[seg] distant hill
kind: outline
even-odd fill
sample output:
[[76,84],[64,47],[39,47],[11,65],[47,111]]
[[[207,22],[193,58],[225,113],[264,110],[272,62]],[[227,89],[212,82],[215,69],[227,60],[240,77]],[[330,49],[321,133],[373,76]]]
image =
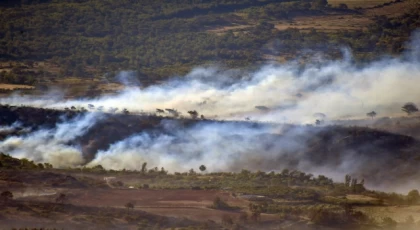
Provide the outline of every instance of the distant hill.
[[[184,74],[194,66],[212,63],[232,67],[251,67],[270,60],[286,60],[305,56],[314,52],[322,52],[333,58],[341,57],[340,46],[346,46],[352,48],[358,60],[372,59],[385,53],[398,54],[407,49],[404,45],[413,30],[419,27],[419,10],[414,7],[407,7],[407,13],[393,18],[379,15],[374,17],[362,10],[349,9],[342,6],[335,8],[329,7],[318,0],[308,1],[286,0],[282,1],[264,0],[220,0],[192,1],[188,0],[170,1],[132,1],[128,0],[114,1],[88,0],[78,1],[2,1],[0,8],[0,82],[28,84],[54,84],[55,80],[67,77],[107,77],[111,79],[118,70],[134,70],[139,80],[146,84],[151,84],[177,74]],[[324,20],[328,22],[331,15],[339,19],[341,27],[323,27]],[[310,17],[309,22],[314,24],[300,29],[299,19],[303,17]],[[353,20],[357,21],[357,26],[347,24]],[[360,17],[366,18],[361,25]],[[399,1],[394,4],[405,4]]]

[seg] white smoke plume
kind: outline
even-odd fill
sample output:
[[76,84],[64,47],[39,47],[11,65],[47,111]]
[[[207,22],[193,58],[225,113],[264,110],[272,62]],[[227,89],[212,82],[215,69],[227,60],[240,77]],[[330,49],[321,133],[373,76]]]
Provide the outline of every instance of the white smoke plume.
[[[105,107],[105,112],[110,108],[125,108],[132,112],[146,111],[153,112],[158,108],[163,110],[167,108],[174,109],[185,113],[190,110],[196,110],[207,117],[217,117],[221,119],[243,119],[249,116],[252,120],[297,123],[313,123],[315,119],[314,114],[324,113],[331,119],[354,117],[365,117],[367,112],[374,110],[381,115],[392,115],[401,113],[401,106],[407,102],[418,103],[420,98],[418,87],[420,80],[420,67],[418,57],[419,49],[413,49],[411,53],[404,58],[386,58],[361,66],[353,64],[351,57],[333,61],[325,61],[303,67],[295,63],[267,65],[253,72],[234,70],[225,70],[215,67],[202,67],[193,69],[187,76],[175,78],[162,84],[144,88],[130,87],[117,95],[100,97],[93,99],[64,100],[60,97],[56,99],[34,98],[16,96],[0,99],[1,104],[28,105],[48,108],[83,107],[87,108],[88,104]],[[301,133],[305,129],[298,129],[285,133],[280,126],[255,128],[241,125],[218,123],[204,123],[185,129],[179,128],[175,125],[166,132],[157,135],[143,132],[112,144],[109,149],[99,151],[89,166],[100,164],[107,168],[120,169],[139,169],[143,162],[147,162],[150,167],[164,167],[172,171],[184,171],[205,163],[210,171],[224,171],[246,169],[277,170],[291,166],[297,169],[319,173],[341,179],[344,174],[356,171],[365,166],[364,159],[355,159],[350,150],[333,164],[314,165],[303,153],[308,150],[305,141],[310,135]],[[99,118],[94,112],[86,116],[64,122],[53,129],[37,131],[26,136],[10,137],[0,144],[0,150],[17,157],[24,157],[40,162],[52,162],[56,167],[75,166],[83,164],[83,155],[80,147],[68,144],[73,139],[84,134]],[[283,135],[281,141],[270,143],[263,134]],[[163,126],[174,125],[164,122]],[[419,44],[420,40],[416,40],[413,44]]]
[[96,113],[91,113],[84,116],[74,118],[74,119],[58,124],[55,128],[38,130],[26,135],[9,137],[0,143],[0,151],[11,155],[18,158],[25,158],[39,162],[47,162],[52,164],[56,167],[80,166],[84,161],[81,148],[77,146],[69,145],[69,142],[82,135],[100,119],[101,119],[100,115]]
[[[381,115],[392,115],[400,113],[402,104],[409,102],[419,103],[420,93],[416,84],[420,81],[420,66],[415,54],[411,54],[409,59],[390,58],[373,62],[363,66],[353,64],[351,57],[336,61],[327,61],[307,66],[303,68],[295,63],[290,63],[264,66],[260,69],[250,73],[235,71],[227,71],[214,67],[202,67],[193,69],[189,74],[181,78],[175,78],[165,83],[144,88],[136,87],[128,88],[116,96],[105,96],[94,99],[79,100],[45,99],[35,99],[16,96],[8,98],[1,99],[0,103],[18,105],[23,104],[42,107],[57,108],[74,107],[81,108],[93,103],[96,107],[103,106],[107,110],[111,108],[127,109],[131,112],[153,112],[157,109],[176,109],[186,115],[188,110],[196,110],[207,117],[217,117],[221,119],[243,119],[250,116],[252,120],[303,123],[312,123],[314,119],[313,114],[322,112],[332,119],[364,116],[368,112],[374,110]],[[232,75],[241,76],[236,81],[232,81]],[[411,53],[417,53],[416,49]],[[267,108],[262,110],[256,108]]]

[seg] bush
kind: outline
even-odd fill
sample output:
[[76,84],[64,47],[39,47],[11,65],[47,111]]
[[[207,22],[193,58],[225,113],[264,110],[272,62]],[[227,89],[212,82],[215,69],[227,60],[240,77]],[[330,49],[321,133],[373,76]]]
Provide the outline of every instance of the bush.
[[210,208],[224,210],[235,210],[240,208],[231,206],[224,201],[219,197],[217,196],[214,200],[212,206],[211,204]]

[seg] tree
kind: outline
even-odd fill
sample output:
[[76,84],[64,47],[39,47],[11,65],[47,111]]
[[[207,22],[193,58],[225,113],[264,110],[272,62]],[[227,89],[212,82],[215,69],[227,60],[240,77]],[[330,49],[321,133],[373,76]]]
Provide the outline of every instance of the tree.
[[419,111],[417,107],[414,103],[409,102],[405,104],[402,107],[402,111],[406,112],[408,115],[412,115],[411,114],[416,112]]
[[217,195],[213,201],[213,206],[212,204],[211,208],[218,209],[228,209],[231,207],[228,204],[219,197]]
[[3,202],[5,203],[13,199],[13,194],[9,191],[5,191],[1,193],[0,196]]
[[125,205],[125,206],[129,212],[130,209],[134,209],[134,203],[132,202],[127,202]]
[[45,170],[46,169],[52,169],[53,168],[52,164],[46,163],[44,163]]
[[169,113],[174,117],[178,117],[180,114],[177,110],[173,109],[167,109],[169,108],[165,109],[168,113]]
[[198,116],[198,112],[194,110],[192,111],[188,111],[188,112],[190,115],[192,119],[196,119]]
[[43,164],[42,163],[38,163],[37,165],[38,169],[44,170],[43,169],[45,168]]
[[370,119],[372,119],[378,114],[374,111],[372,111],[366,114],[366,115],[372,118]]
[[100,165],[97,165],[93,167],[92,168],[93,171],[106,171],[103,167],[103,166],[99,164]]
[[144,174],[147,172],[147,162],[145,162],[142,164],[141,173]]
[[189,171],[188,175],[196,175],[196,173],[192,167]]
[[345,174],[345,183],[346,187],[349,187],[350,185],[351,180],[351,176],[347,174],[346,176]]
[[411,204],[417,204],[420,200],[420,196],[419,191],[415,189],[416,190],[412,190],[408,193],[407,197],[407,201]]
[[201,172],[202,170],[202,172],[206,170],[206,166],[205,165],[201,165],[199,168]]

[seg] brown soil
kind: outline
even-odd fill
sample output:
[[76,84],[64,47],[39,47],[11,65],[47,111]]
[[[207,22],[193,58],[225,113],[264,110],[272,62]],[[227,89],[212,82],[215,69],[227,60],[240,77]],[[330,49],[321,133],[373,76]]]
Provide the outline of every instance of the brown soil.
[[[135,189],[71,189],[66,191],[70,198],[70,203],[77,205],[82,205],[96,207],[106,207],[123,208],[127,202],[134,202],[136,210],[142,210],[150,213],[167,216],[185,218],[200,221],[212,220],[219,222],[222,215],[230,215],[236,219],[239,215],[240,211],[231,211],[217,210],[209,208],[215,197],[219,196],[230,205],[239,207],[246,212],[248,206],[248,202],[242,199],[231,197],[229,193],[225,192],[205,190],[149,190],[143,189],[139,190]],[[41,197],[40,199],[46,200],[48,197]]]

